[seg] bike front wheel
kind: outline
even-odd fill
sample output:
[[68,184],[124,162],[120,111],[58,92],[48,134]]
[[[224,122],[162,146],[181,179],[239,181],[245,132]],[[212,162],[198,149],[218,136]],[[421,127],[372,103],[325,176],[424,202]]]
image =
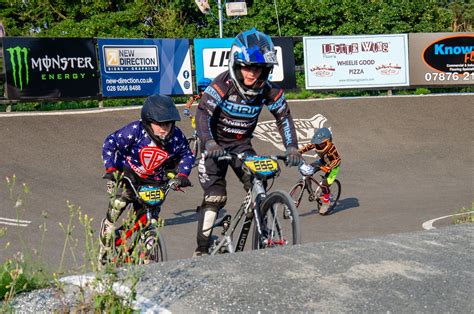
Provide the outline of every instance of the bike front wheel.
[[305,185],[304,181],[300,180],[290,191],[290,195],[294,203],[296,208],[297,208],[300,206],[302,198],[304,193]]
[[156,230],[151,230],[146,232],[144,242],[144,257],[139,261],[143,264],[155,263],[167,261],[167,252],[163,235]]
[[279,247],[297,244],[301,244],[301,236],[299,216],[295,206],[294,202],[288,193],[283,191],[274,191],[267,196],[261,207],[260,232],[256,223],[254,226],[253,249],[261,249]]

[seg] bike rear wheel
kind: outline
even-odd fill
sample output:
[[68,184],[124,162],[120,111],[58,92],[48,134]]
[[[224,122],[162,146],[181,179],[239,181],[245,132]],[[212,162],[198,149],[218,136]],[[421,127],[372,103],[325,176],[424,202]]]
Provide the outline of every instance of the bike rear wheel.
[[305,184],[304,182],[300,180],[290,191],[290,195],[292,199],[294,202],[296,208],[298,208],[300,206],[303,195],[304,194]]
[[261,249],[286,246],[288,245],[301,244],[301,236],[299,216],[295,206],[294,202],[288,193],[283,191],[274,191],[267,196],[261,207],[261,233],[259,232],[256,222],[254,225],[253,249]]

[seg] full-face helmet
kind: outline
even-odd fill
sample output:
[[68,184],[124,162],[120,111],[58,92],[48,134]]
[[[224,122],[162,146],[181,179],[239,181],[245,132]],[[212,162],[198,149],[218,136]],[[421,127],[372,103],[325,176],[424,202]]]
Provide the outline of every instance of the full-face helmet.
[[326,152],[331,147],[332,143],[332,133],[328,128],[324,127],[322,128],[318,128],[315,133],[311,140],[311,143],[315,145],[315,149],[317,152],[322,154]]
[[[264,87],[273,68],[277,63],[276,52],[272,41],[269,36],[253,28],[252,29],[241,33],[235,38],[230,52],[229,69],[230,75],[233,82],[238,91],[244,99],[251,100],[262,92]],[[254,84],[250,87],[244,85],[241,70],[245,66],[262,67],[262,73]]]
[[[142,108],[141,113],[141,118],[144,125],[146,131],[153,141],[158,144],[162,146],[166,145],[173,133],[176,121],[181,121],[179,113],[172,99],[168,96],[156,94],[147,97]],[[172,126],[170,132],[163,138],[159,136],[154,134],[151,123],[156,123],[171,122]]]
[[197,83],[197,89],[199,93],[203,92],[211,83],[212,81],[208,78],[202,77]]

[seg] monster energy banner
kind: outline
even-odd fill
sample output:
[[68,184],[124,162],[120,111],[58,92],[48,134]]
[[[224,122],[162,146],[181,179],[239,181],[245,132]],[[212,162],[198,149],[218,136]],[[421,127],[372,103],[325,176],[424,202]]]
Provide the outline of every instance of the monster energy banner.
[[99,95],[99,83],[96,50],[92,39],[70,38],[46,38],[4,37],[3,46],[6,74],[7,98],[18,100],[49,99],[74,98],[95,96]]

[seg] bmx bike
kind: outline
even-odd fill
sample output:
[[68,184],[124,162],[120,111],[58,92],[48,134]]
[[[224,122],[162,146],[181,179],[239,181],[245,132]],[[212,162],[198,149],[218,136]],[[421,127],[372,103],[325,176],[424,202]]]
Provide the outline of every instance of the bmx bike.
[[[289,193],[297,209],[300,205],[303,198],[303,194],[307,191],[308,195],[308,202],[316,202],[318,212],[322,204],[322,198],[323,196],[322,185],[325,178],[324,172],[320,169],[314,173],[310,175],[301,172],[301,167],[300,172],[301,176],[298,180],[296,184],[292,187]],[[337,178],[330,186],[330,197],[329,201],[330,203],[329,208],[326,214],[330,214],[336,206],[341,194],[341,182]]]
[[[162,205],[170,190],[181,190],[178,186],[176,181],[172,179],[166,183],[152,182],[142,185],[135,186],[129,177],[124,176],[118,181],[122,184],[129,186],[135,194],[135,200],[126,208],[131,216],[120,226],[116,228],[113,240],[112,257],[109,259],[114,263],[123,263],[146,264],[167,261],[167,252],[164,237],[159,231],[164,225],[164,221],[159,215]],[[133,204],[138,202],[142,207],[136,211]]]
[[[221,157],[217,160],[229,160],[233,158],[237,158],[242,161],[242,169],[252,176],[253,186],[247,193],[242,203],[234,217],[228,214],[218,218],[210,229],[221,228],[221,237],[212,235],[209,253],[211,255],[243,251],[253,222],[254,220],[252,249],[254,250],[287,246],[301,243],[301,236],[299,216],[293,201],[287,192],[278,190],[267,194],[267,181],[279,175],[280,169],[277,160],[286,160],[286,156],[248,156],[244,153],[237,154],[229,152],[226,156]],[[234,233],[243,219],[237,239],[234,243]]]

